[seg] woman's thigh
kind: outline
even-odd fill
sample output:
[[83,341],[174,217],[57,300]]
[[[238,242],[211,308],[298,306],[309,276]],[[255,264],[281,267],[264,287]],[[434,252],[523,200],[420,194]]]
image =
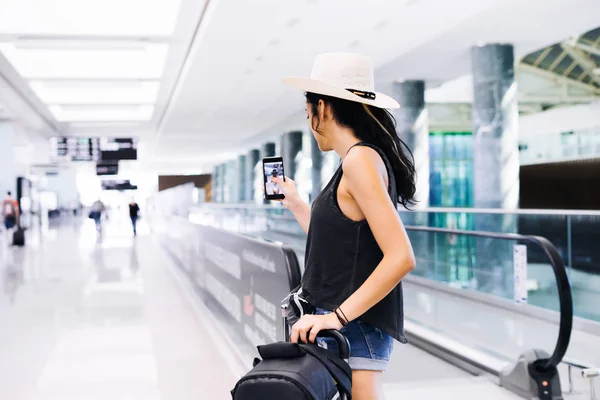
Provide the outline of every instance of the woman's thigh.
[[382,371],[357,370],[353,370],[352,375],[352,396],[353,400],[383,400],[384,398],[381,379],[382,375]]

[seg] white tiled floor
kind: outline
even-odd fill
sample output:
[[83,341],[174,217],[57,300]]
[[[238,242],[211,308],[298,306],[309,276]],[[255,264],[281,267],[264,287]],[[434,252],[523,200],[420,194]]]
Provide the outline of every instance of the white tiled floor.
[[[128,226],[118,221],[106,226],[103,241],[97,241],[93,224],[88,220],[63,224],[60,228],[29,231],[25,248],[8,248],[0,237],[0,267],[3,291],[0,295],[0,400],[209,400],[230,399],[229,392],[237,378],[222,342],[216,341],[206,329],[211,323],[199,316],[196,302],[185,289],[171,259],[148,234],[131,237]],[[517,398],[484,378],[476,378],[412,346],[396,344],[393,360],[384,378],[387,399],[461,399],[511,400]],[[140,232],[147,231],[142,224]]]
[[171,262],[148,236],[130,237],[128,226],[116,224],[106,227],[104,240],[96,242],[93,224],[83,220],[83,224],[74,222],[59,229],[33,230],[28,232],[26,247],[8,249],[2,238],[0,254],[3,288],[0,299],[0,398],[10,400],[106,400],[170,400],[227,399],[236,379],[190,306],[166,265]]
[[432,381],[422,381],[403,384],[386,384],[385,388],[386,398],[391,399],[424,399],[465,400],[516,400],[522,398],[506,391],[485,378],[479,377],[471,377],[469,378],[462,378],[440,379]]

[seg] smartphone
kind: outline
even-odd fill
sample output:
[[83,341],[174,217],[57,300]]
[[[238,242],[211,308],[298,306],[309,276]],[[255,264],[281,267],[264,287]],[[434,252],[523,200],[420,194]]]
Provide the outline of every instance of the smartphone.
[[284,199],[284,196],[279,185],[271,181],[272,176],[282,178],[285,182],[285,177],[284,166],[282,157],[269,157],[263,159],[263,170],[265,195],[265,199],[270,200],[279,200]]

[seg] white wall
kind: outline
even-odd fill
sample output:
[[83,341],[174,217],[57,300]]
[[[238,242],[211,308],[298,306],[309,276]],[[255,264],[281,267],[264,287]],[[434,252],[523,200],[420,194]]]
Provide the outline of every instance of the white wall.
[[593,103],[557,108],[534,114],[521,116],[519,122],[520,136],[521,138],[538,135],[555,134],[559,134],[563,132],[585,130],[591,129],[600,126],[600,100]]
[[57,176],[46,176],[41,185],[44,190],[55,192],[57,194],[59,207],[70,207],[74,206],[78,203],[79,197],[76,178],[77,174],[75,168],[60,168]]

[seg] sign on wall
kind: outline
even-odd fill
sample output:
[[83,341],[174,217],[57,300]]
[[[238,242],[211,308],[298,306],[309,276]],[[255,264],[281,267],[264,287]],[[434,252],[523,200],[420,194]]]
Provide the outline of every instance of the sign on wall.
[[198,255],[194,268],[194,275],[196,282],[209,302],[212,310],[225,323],[228,332],[232,332],[245,351],[253,355],[257,345],[283,340],[283,330],[280,307],[281,301],[291,290],[285,250],[281,245],[228,232],[206,226],[198,225]]
[[514,277],[514,300],[518,303],[526,304],[528,300],[527,279],[527,245],[515,245],[513,249]]

